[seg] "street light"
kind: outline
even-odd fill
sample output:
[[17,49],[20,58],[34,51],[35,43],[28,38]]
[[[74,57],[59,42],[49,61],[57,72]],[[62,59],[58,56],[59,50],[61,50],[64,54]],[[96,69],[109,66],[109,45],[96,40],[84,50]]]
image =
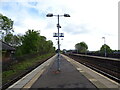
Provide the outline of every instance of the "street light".
[[68,14],[64,14],[64,17],[70,17],[70,15]]
[[49,17],[52,17],[53,15],[54,14],[50,13],[45,16]]
[[59,33],[59,28],[61,28],[61,26],[59,24],[59,17],[63,16],[66,17],[70,17],[70,15],[69,14],[59,15],[60,14],[56,15],[51,14],[53,13],[49,13],[45,16],[48,17],[50,17],[57,16],[58,20],[57,29],[58,27],[58,56],[57,67],[57,71],[60,71],[60,43],[59,36],[60,38]]
[[107,54],[106,51],[106,44],[105,37],[102,37],[103,40],[104,38],[104,52],[105,58]]
[[59,15],[54,15],[51,13],[49,13],[45,16],[48,17],[59,16],[70,17],[70,15],[69,14]]

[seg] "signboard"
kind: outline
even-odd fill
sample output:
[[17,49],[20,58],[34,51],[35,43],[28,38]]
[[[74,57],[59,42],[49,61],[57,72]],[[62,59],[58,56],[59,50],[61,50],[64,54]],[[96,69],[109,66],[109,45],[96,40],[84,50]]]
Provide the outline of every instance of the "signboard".
[[[58,33],[53,33],[53,37],[58,37]],[[59,33],[59,37],[64,37],[64,33]]]

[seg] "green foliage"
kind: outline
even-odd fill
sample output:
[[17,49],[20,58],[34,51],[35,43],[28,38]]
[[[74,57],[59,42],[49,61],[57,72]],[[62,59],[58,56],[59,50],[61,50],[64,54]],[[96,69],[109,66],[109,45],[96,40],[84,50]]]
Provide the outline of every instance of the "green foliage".
[[102,45],[102,47],[100,49],[100,53],[105,53],[105,48],[107,53],[109,53],[107,54],[112,53],[112,49],[107,45],[106,44]]
[[19,73],[20,75],[22,71],[23,72],[25,70],[30,69],[28,68],[32,67],[40,62],[44,62],[42,61],[53,55],[53,53],[48,53],[40,56],[38,56],[36,57],[31,59],[27,59],[23,61],[12,65],[9,70],[5,71],[2,72],[2,77],[3,75],[2,79],[3,83],[7,82],[11,79],[9,78],[13,78],[14,75],[14,77],[19,75]]
[[75,46],[75,48],[78,52],[82,53],[85,53],[87,51],[88,47],[86,43],[84,42],[79,42],[81,43],[77,43]]
[[6,16],[3,16],[1,13],[0,15],[0,19],[4,20],[3,21],[2,24],[1,29],[6,31],[6,36],[11,30],[12,32],[13,26],[13,21]]
[[[1,26],[0,27],[2,30],[6,31],[6,35],[2,35],[3,39],[4,37],[5,42],[6,42],[12,46],[16,47],[16,51],[15,55],[17,56],[21,56],[27,54],[35,54],[33,53],[45,54],[51,52],[55,52],[55,48],[53,46],[53,42],[49,40],[50,41],[46,41],[46,37],[39,35],[41,34],[37,31],[32,30],[28,30],[25,34],[25,35],[22,36],[18,35],[13,35],[12,31],[11,33],[13,26],[13,21],[7,17],[2,15],[1,13],[0,15],[0,19],[4,20],[3,21]],[[4,33],[3,31],[2,33]]]
[[22,38],[22,45],[17,49],[16,54],[18,56],[19,56],[27,54],[35,54],[33,53],[45,54],[51,52],[55,52],[55,48],[53,46],[53,42],[49,40],[47,41],[46,42],[46,37],[42,36],[41,37],[38,31],[30,30],[28,30],[24,36]]
[[9,43],[7,44],[12,44],[13,38],[13,34],[9,33],[11,34],[7,34],[5,37],[5,42]]
[[5,42],[6,42],[12,46],[17,47],[21,45],[21,36],[19,35],[14,35],[11,33],[7,34],[4,38]]
[[23,36],[22,41],[22,46],[23,52],[22,50],[23,54],[27,54],[30,53],[28,54],[32,53],[37,52],[37,48],[39,44],[39,33],[37,31],[31,30],[29,30],[25,33],[27,34]]

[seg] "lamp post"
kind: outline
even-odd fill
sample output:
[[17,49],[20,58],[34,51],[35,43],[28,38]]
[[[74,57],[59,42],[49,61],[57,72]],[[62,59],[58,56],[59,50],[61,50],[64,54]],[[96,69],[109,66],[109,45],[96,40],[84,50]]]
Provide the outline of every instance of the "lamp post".
[[57,49],[58,53],[58,57],[57,66],[57,71],[60,71],[60,43],[59,36],[60,38],[59,33],[59,28],[61,28],[61,26],[59,24],[59,17],[63,17],[62,16],[66,17],[70,17],[70,15],[68,14],[61,15],[57,14],[59,15],[54,15],[51,13],[50,13],[46,15],[46,17],[50,17],[57,16],[58,22],[57,26],[58,30],[58,51]]
[[105,37],[102,37],[103,40],[104,38],[104,52],[105,58],[107,54],[106,51],[106,44]]

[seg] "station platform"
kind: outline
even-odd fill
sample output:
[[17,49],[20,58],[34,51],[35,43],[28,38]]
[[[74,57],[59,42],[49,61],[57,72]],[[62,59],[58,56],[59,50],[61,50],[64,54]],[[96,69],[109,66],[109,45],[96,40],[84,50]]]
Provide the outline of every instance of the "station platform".
[[51,67],[43,73],[41,77],[33,84],[31,88],[96,88],[86,77],[79,72],[78,71],[73,65],[62,57],[60,57],[60,72],[57,72],[57,58]]
[[28,88],[30,90],[37,88],[82,88],[98,90],[103,89],[114,90],[112,89],[119,90],[120,88],[118,87],[120,87],[118,83],[98,73],[83,65],[68,57],[64,55],[61,55],[60,60],[60,72],[57,72],[57,54],[50,59],[48,60],[37,68],[30,73],[14,84],[7,89],[9,90],[13,88],[17,88],[24,89]]

